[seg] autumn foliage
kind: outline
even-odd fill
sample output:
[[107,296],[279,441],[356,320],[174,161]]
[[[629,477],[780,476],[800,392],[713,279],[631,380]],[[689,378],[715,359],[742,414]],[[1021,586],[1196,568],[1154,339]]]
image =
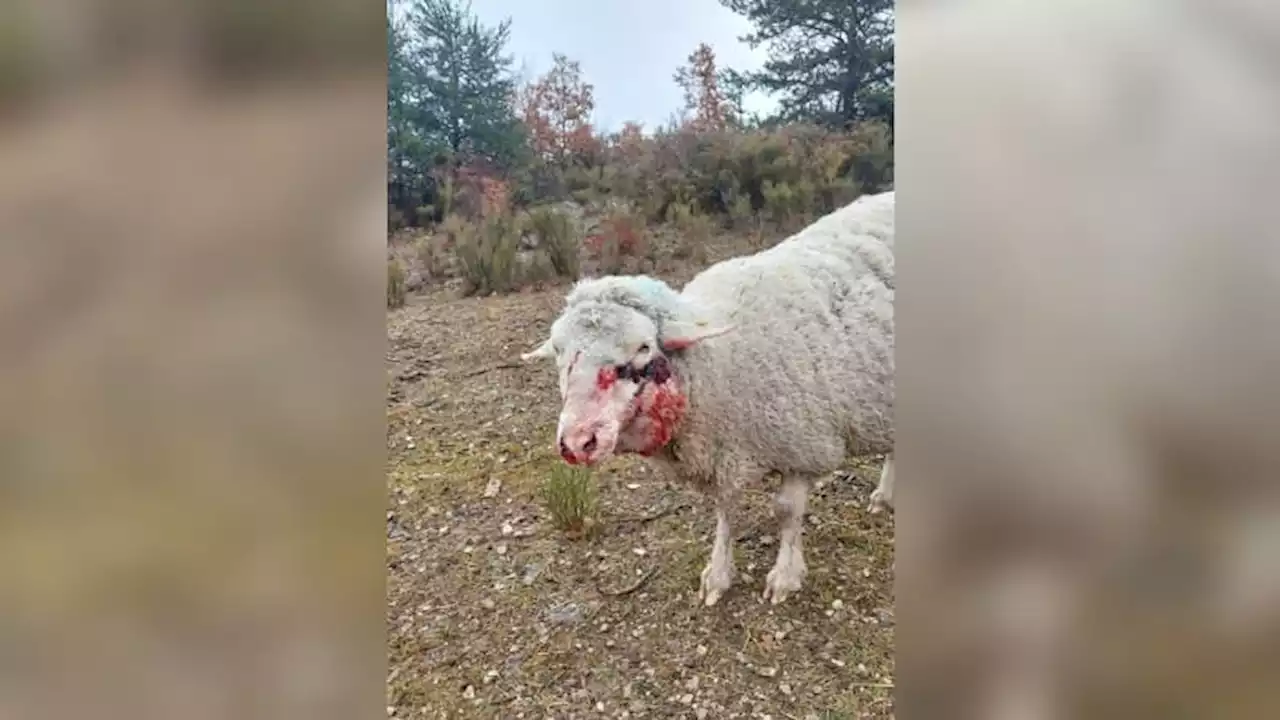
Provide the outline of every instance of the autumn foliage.
[[691,129],[702,132],[724,130],[729,120],[729,108],[727,100],[720,86],[714,49],[702,42],[688,58],[688,65],[679,69],[673,78],[684,91],[685,111],[689,114],[688,123]]
[[[650,129],[630,121],[611,133],[593,127],[594,90],[578,62],[556,53],[551,68],[521,88],[516,83],[491,112],[506,112],[518,127],[513,136],[495,134],[494,143],[516,143],[504,152],[461,144],[424,155],[409,124],[390,139],[404,145],[389,157],[389,188],[396,184],[405,206],[416,200],[409,221],[428,229],[405,266],[430,282],[458,276],[464,293],[508,292],[588,274],[654,271],[668,261],[704,264],[707,248],[719,244],[723,232],[760,247],[865,193],[893,186],[892,126],[873,120],[834,125],[817,122],[765,123],[743,117],[740,74],[722,74],[712,47],[702,42],[673,76],[685,96],[679,117]],[[454,104],[470,111],[465,97]]]
[[600,148],[590,118],[594,108],[594,87],[583,79],[580,64],[556,52],[550,70],[522,91],[519,100],[521,117],[527,129],[531,151],[542,161],[564,168],[576,162],[589,159]]

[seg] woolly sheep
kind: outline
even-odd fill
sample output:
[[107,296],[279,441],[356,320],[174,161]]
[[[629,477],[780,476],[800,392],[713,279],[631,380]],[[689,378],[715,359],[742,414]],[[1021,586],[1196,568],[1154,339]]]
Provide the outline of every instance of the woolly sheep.
[[636,453],[714,496],[717,522],[710,560],[702,574],[699,597],[710,607],[730,588],[734,574],[730,528],[741,489],[773,472],[783,477],[775,502],[781,535],[776,563],[767,576],[764,597],[776,604],[800,589],[807,570],[802,550],[803,521],[811,481],[836,469],[850,455],[869,453],[888,455],[871,510],[893,506],[893,267],[894,194],[867,195],[824,217],[771,249],[718,263],[701,272],[679,292],[649,276],[609,276],[581,281],[572,288],[548,338],[523,359],[555,358],[563,404],[556,435],[558,450],[567,463],[592,465],[620,453]]

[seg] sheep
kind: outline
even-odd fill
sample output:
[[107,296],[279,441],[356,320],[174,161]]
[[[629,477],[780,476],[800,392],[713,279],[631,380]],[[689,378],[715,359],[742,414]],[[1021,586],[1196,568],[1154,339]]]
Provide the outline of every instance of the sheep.
[[893,508],[893,252],[894,196],[892,191],[859,198],[768,250],[719,262],[702,271],[679,292],[650,276],[606,276],[577,282],[544,342],[522,359],[556,359],[562,403],[555,443],[567,464],[595,465],[616,454],[635,453],[706,492],[715,499],[716,529],[710,558],[702,573],[699,596],[708,608],[730,588],[735,575],[731,544],[732,519],[741,489],[773,472],[783,477],[774,508],[780,524],[778,557],[766,580],[763,598],[776,605],[800,590],[807,571],[802,549],[803,521],[812,480],[835,469],[851,455],[880,454],[888,456],[869,509]]

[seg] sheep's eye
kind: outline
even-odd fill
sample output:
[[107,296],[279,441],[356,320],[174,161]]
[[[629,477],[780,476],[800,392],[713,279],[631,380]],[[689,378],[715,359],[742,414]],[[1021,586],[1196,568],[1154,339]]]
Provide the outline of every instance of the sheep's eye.
[[637,354],[641,354],[648,353],[650,349],[650,347],[647,343],[640,345],[637,351]]
[[634,379],[636,375],[636,371],[630,363],[619,365],[615,368],[617,378],[621,380],[630,380]]

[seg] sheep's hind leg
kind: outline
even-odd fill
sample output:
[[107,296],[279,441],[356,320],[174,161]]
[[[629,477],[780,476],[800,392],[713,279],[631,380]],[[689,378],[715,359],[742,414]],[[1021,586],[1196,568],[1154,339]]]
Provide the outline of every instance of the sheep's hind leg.
[[889,454],[886,459],[878,486],[871,496],[870,513],[876,514],[886,509],[893,510],[894,462],[893,455]]
[[788,477],[783,480],[782,486],[776,498],[776,512],[780,523],[779,548],[775,565],[767,575],[763,598],[777,605],[801,589],[807,570],[803,554],[802,539],[804,519],[807,508],[807,497],[810,486],[810,477]]
[[714,541],[709,562],[702,572],[699,596],[708,607],[716,604],[732,584],[735,571],[732,550],[732,534],[730,522],[731,499],[721,497],[716,504],[716,515],[717,521]]

